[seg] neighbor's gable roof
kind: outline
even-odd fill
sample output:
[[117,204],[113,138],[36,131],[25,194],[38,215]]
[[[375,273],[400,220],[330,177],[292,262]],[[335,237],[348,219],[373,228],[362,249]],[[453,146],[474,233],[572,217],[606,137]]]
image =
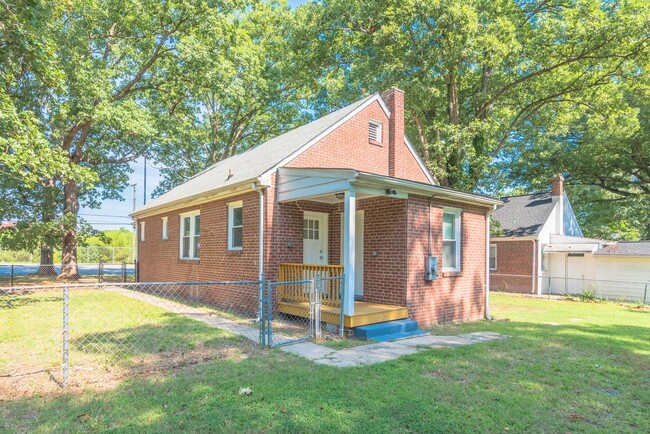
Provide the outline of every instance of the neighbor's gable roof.
[[501,225],[504,233],[500,236],[509,237],[525,237],[534,236],[538,234],[549,217],[556,204],[552,199],[550,192],[508,197],[503,198],[503,206],[494,211],[492,215]]
[[606,246],[602,249],[596,251],[593,255],[600,256],[630,256],[634,257],[645,256],[650,256],[650,241],[640,241],[636,242],[619,242]]
[[379,103],[389,116],[389,111],[379,94],[374,94],[313,121],[307,124],[287,132],[270,140],[231,157],[216,163],[168,192],[151,201],[131,215],[137,216],[160,208],[164,208],[176,204],[181,205],[185,201],[211,192],[235,187],[244,183],[253,182],[264,175],[289,161],[331,132],[348,119],[375,101]]

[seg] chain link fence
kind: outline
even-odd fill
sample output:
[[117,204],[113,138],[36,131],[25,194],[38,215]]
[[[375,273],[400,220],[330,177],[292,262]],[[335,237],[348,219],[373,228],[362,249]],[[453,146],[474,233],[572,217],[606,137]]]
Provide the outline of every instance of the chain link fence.
[[264,322],[262,334],[264,338],[263,343],[269,347],[286,345],[312,339],[318,341],[332,336],[344,337],[344,316],[342,307],[344,275],[332,277],[316,273],[312,279],[283,282],[267,282],[266,290],[261,304]]
[[[27,286],[44,285],[56,282],[56,278],[62,269],[60,265],[16,264],[0,264],[0,287]],[[88,283],[116,282],[121,282],[123,283],[136,281],[136,262],[123,262],[121,263],[105,263],[83,264],[78,264],[78,270],[82,280]]]
[[61,388],[84,389],[88,387],[108,387],[134,375],[176,369],[217,359],[238,360],[249,357],[263,348],[293,343],[303,340],[323,338],[325,334],[343,334],[343,317],[340,312],[343,276],[334,278],[318,277],[311,280],[287,282],[240,281],[81,284],[0,288],[0,396],[12,397],[51,392]]
[[0,289],[0,396],[19,396],[69,386],[80,389],[90,386],[106,387],[132,375],[182,367],[217,359],[242,359],[260,349],[259,298],[261,281],[239,281],[233,282],[132,283],[19,287]]
[[490,289],[494,291],[549,295],[575,296],[592,299],[603,299],[615,301],[637,302],[650,304],[650,271],[648,281],[604,279],[593,279],[582,277],[552,276],[533,277],[532,275],[510,274],[499,273],[490,275]]
[[646,304],[650,303],[650,279],[647,281],[630,281],[614,280],[564,277],[553,277],[550,276],[542,278],[542,293],[548,295],[569,295],[592,299],[605,299],[615,301],[637,302]]

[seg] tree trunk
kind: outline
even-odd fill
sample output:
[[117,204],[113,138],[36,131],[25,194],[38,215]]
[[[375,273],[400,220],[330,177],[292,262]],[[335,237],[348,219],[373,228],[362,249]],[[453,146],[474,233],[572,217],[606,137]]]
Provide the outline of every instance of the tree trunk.
[[[54,268],[53,244],[46,233],[43,237],[40,250],[40,263],[39,268],[35,274],[38,276],[56,276],[56,272]],[[44,200],[41,218],[43,223],[50,223],[54,221],[55,216],[56,200],[54,188],[53,189],[54,181],[50,179],[48,183],[43,185],[44,191]]]
[[75,280],[80,278],[77,263],[77,222],[79,209],[78,188],[75,181],[69,181],[65,184],[64,191],[65,200],[64,205],[64,230],[62,252],[62,261],[61,274],[57,277],[60,279]]
[[40,255],[40,264],[38,269],[35,274],[38,276],[56,276],[56,272],[54,268],[53,259],[53,247],[44,242],[41,244]]

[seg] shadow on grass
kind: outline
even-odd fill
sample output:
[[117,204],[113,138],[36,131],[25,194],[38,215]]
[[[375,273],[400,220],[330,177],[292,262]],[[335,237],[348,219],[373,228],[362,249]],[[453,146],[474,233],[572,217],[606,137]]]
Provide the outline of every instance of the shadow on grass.
[[[206,431],[360,432],[431,431],[454,432],[589,431],[648,432],[650,428],[647,412],[650,401],[650,368],[648,328],[636,326],[557,326],[523,322],[482,323],[475,326],[509,335],[511,339],[461,347],[426,351],[381,364],[358,368],[340,369],[321,366],[275,350],[262,357],[252,357],[237,363],[225,358],[155,379],[136,377],[112,391],[88,393],[79,399],[23,400],[10,403],[1,412],[0,425],[30,432],[37,428],[41,431],[117,430],[131,432]],[[251,396],[240,396],[238,389],[249,386],[253,392]],[[158,347],[148,342],[139,351],[154,352]],[[152,337],[158,334],[147,329]]]
[[61,303],[61,310],[63,309],[62,304],[63,299],[62,296],[35,296],[31,293],[22,293],[18,295],[0,295],[0,310],[5,309],[14,309],[25,306],[38,303],[55,302]]
[[196,321],[188,319],[173,313],[163,313],[156,324],[146,324],[135,327],[129,327],[101,332],[84,334],[71,340],[73,350],[88,354],[101,355],[113,361],[121,361],[127,364],[135,358],[142,358],[146,356],[168,352],[186,352],[195,350],[199,347],[220,349],[218,348],[242,347],[248,349],[253,343],[243,337],[224,330],[208,326]]

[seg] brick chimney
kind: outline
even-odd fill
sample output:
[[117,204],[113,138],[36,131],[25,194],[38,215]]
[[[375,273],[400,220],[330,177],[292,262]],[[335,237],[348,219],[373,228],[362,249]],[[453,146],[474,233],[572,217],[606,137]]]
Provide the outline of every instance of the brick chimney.
[[399,145],[404,139],[405,134],[404,119],[404,91],[394,87],[381,95],[391,113],[389,121],[389,142],[388,146],[389,162],[389,176],[396,176],[396,152]]
[[553,201],[557,201],[561,199],[563,195],[564,191],[564,178],[562,174],[558,173],[553,176],[552,181],[552,185],[551,194]]
[[552,184],[551,195],[552,201],[558,204],[557,208],[556,217],[556,228],[552,233],[564,235],[564,178],[562,174],[558,173],[553,176],[552,180]]

